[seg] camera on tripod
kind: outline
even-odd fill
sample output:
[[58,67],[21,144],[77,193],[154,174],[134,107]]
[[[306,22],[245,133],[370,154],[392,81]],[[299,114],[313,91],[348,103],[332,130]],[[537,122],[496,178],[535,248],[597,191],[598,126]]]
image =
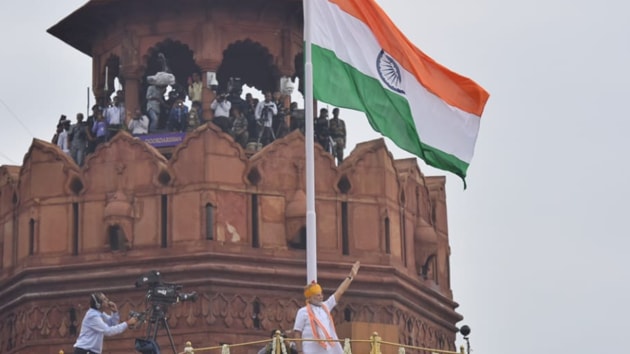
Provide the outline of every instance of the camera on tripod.
[[196,292],[185,293],[181,292],[183,286],[176,284],[163,282],[160,272],[155,270],[143,275],[135,282],[135,286],[138,288],[146,286],[148,289],[146,297],[148,301],[153,303],[170,304],[186,301],[196,301],[198,297]]
[[185,293],[181,292],[182,285],[167,283],[162,280],[160,272],[154,270],[140,276],[135,283],[136,288],[147,287],[146,301],[151,305],[145,312],[131,312],[130,316],[138,318],[138,323],[148,322],[146,338],[136,338],[135,346],[137,351],[143,354],[155,354],[160,353],[159,346],[157,342],[158,331],[160,327],[166,330],[173,352],[175,354],[177,353],[173,339],[171,335],[167,320],[167,312],[170,305],[180,302],[187,301],[195,301],[198,297],[196,292]]

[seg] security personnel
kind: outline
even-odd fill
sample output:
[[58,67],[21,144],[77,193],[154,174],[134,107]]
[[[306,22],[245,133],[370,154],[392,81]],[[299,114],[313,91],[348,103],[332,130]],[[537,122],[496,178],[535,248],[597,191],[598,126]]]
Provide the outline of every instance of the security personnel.
[[333,118],[328,122],[330,135],[334,142],[334,152],[337,159],[338,165],[342,163],[343,159],[343,151],[345,147],[346,141],[346,131],[345,122],[339,118],[339,108],[335,108],[332,112],[333,112]]
[[329,151],[330,146],[329,142],[330,132],[329,134],[328,114],[328,110],[325,108],[321,108],[319,116],[315,119],[314,124],[314,130],[316,141],[320,143],[324,150]]

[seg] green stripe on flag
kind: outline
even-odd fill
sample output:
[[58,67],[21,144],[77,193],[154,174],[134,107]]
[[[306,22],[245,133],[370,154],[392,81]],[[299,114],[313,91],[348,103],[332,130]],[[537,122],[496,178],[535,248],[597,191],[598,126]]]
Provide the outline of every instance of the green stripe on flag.
[[444,152],[431,146],[421,143],[422,147],[423,156],[418,156],[421,158],[429,165],[440,169],[452,172],[464,180],[464,187],[466,186],[465,179],[469,164],[461,160],[450,154]]
[[313,77],[313,93],[315,99],[337,106],[361,111],[365,113],[372,128],[376,131],[391,139],[397,146],[423,159],[427,164],[440,169],[450,171],[463,178],[465,177],[468,164],[451,155],[420,142],[406,97],[402,96],[383,87],[379,80],[362,73],[349,64],[339,60],[333,51],[314,45],[312,49]]

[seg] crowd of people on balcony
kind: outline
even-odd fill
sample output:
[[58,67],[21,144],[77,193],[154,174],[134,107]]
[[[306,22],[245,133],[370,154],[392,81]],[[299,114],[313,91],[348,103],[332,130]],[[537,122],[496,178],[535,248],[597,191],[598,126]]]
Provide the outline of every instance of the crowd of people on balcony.
[[[149,84],[146,93],[146,103],[144,111],[138,107],[127,121],[123,90],[117,91],[105,106],[95,105],[91,107],[92,113],[85,119],[83,113],[78,113],[74,125],[65,115],[61,115],[52,141],[81,167],[88,154],[93,153],[98,145],[110,140],[121,130],[126,130],[134,136],[174,132],[186,133],[207,122],[203,117],[201,94],[203,87],[199,74],[195,73],[189,78],[187,90],[181,87],[175,86],[167,93],[167,85]],[[305,133],[305,123],[304,110],[298,108],[297,102],[292,102],[286,107],[291,98],[278,92],[265,92],[263,101],[248,93],[243,98],[242,84],[228,86],[227,92],[215,93],[215,97],[209,106],[213,117],[211,121],[248,151],[256,151],[295,130]],[[327,109],[323,107],[314,122],[314,139],[327,151],[337,158],[338,163],[342,163],[346,137],[345,122],[339,118],[339,108],[333,109],[333,117],[329,118]]]

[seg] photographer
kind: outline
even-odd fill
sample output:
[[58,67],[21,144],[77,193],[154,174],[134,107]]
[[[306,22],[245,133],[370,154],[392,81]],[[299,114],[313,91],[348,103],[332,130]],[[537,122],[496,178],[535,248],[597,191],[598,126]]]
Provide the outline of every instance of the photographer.
[[149,124],[149,118],[141,113],[140,109],[136,109],[134,116],[128,123],[128,128],[132,135],[137,135],[148,134]]
[[261,128],[259,132],[257,143],[263,141],[263,145],[266,145],[270,143],[275,140],[275,135],[272,128],[272,120],[274,115],[278,114],[278,110],[276,104],[272,100],[272,96],[270,92],[266,92],[264,101],[258,103],[255,112],[255,117],[258,124]]
[[[100,354],[102,351],[104,336],[110,336],[122,333],[138,321],[134,316],[119,324],[120,318],[116,304],[108,299],[103,293],[98,292],[90,294],[90,306],[83,319],[80,333],[74,345],[74,354]],[[105,313],[110,311],[110,314]]]
[[215,98],[211,104],[211,108],[214,114],[213,121],[216,125],[220,127],[224,132],[229,133],[231,126],[229,118],[230,112],[232,106],[231,102],[227,98],[227,94],[221,93]]

